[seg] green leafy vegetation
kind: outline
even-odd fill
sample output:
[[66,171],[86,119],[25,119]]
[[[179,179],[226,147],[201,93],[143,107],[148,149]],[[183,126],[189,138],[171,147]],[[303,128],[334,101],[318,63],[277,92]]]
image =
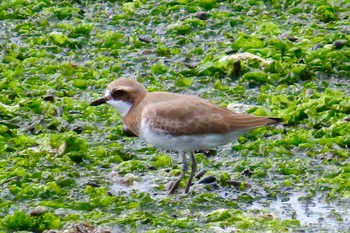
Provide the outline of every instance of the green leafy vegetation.
[[[0,7],[0,232],[40,232],[51,229],[62,230],[83,222],[124,232],[215,232],[226,231],[255,232],[330,231],[349,232],[350,168],[349,164],[350,146],[350,2],[345,0],[329,1],[248,1],[178,0],[154,1],[136,0],[132,1],[2,0]],[[224,106],[234,103],[250,104],[249,114],[283,117],[284,126],[260,128],[252,131],[232,144],[218,148],[216,155],[201,153],[196,155],[199,169],[207,171],[202,178],[196,179],[189,195],[178,194],[166,196],[166,186],[180,173],[181,161],[175,154],[158,151],[135,138],[128,137],[123,133],[121,116],[107,106],[89,107],[90,101],[102,95],[107,84],[120,76],[134,76],[151,91],[167,91],[198,95]],[[212,182],[198,182],[209,177]]]

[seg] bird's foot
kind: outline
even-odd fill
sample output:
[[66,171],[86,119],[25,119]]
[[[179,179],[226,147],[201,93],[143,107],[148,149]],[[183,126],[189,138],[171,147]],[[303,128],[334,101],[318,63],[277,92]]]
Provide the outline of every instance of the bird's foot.
[[189,192],[190,187],[194,184],[192,182],[188,182],[184,192],[186,194],[190,193]]
[[176,181],[173,181],[169,183],[168,182],[167,187],[168,195],[173,194],[174,194],[177,189],[179,185]]

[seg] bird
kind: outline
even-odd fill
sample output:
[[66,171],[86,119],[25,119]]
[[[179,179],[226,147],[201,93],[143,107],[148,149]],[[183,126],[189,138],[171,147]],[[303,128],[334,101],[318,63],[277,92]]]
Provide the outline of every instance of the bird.
[[95,100],[90,103],[91,106],[97,106],[103,104],[108,104],[120,113],[124,124],[132,133],[136,135],[148,144],[157,148],[169,151],[178,152],[182,159],[182,172],[168,190],[168,194],[173,194],[188,171],[189,167],[186,154],[189,154],[191,165],[191,170],[184,193],[189,193],[193,178],[197,170],[197,164],[194,151],[198,150],[209,149],[232,142],[252,129],[263,126],[279,123],[283,119],[275,117],[257,116],[235,112],[213,103],[208,100],[192,95],[167,92],[148,92],[144,85],[132,78],[126,77],[121,77],[113,81],[108,85],[104,96]]

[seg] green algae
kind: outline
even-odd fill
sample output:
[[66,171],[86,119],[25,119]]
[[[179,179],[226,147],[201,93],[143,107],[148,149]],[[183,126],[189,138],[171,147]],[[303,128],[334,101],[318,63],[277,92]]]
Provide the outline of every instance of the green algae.
[[[326,230],[348,231],[349,208],[349,156],[350,134],[349,130],[350,98],[349,2],[345,1],[282,1],[238,1],[188,0],[156,2],[149,1],[52,1],[5,0],[0,3],[1,34],[0,91],[0,209],[0,231],[42,231],[48,229],[66,229],[71,223],[87,222],[128,232],[151,232],[236,231],[249,232],[260,231]],[[91,100],[102,95],[108,82],[123,75],[134,75],[152,91],[161,90],[199,95],[222,105],[237,102],[257,105],[247,111],[253,114],[278,116],[284,119],[284,127],[256,129],[232,145],[222,147],[216,156],[197,155],[199,168],[207,170],[206,176],[214,176],[218,181],[217,185],[195,183],[189,195],[166,196],[166,184],[177,176],[182,164],[176,155],[166,155],[142,143],[136,138],[123,136],[120,116],[106,105],[96,108],[88,106]],[[332,211],[323,213],[321,207],[315,216],[325,218],[325,225],[316,226],[304,221],[298,209],[294,206],[273,208],[279,202],[285,203],[299,196],[298,204],[316,198],[329,204]],[[134,181],[134,186],[142,186],[142,182],[150,185],[147,191],[130,190],[130,186],[111,192],[117,174],[122,178],[131,173],[141,178]],[[29,211],[37,206],[45,206],[50,210],[39,216],[30,216]],[[240,60],[239,72],[233,67],[236,60]],[[233,186],[236,181],[240,184],[238,188]]]

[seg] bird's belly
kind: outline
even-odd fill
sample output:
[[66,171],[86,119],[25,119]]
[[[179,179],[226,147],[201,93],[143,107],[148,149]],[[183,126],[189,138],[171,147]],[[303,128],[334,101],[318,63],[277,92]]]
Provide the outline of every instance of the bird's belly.
[[140,136],[143,140],[149,144],[158,148],[173,151],[187,152],[191,152],[194,150],[204,149],[208,149],[234,141],[240,136],[244,134],[250,130],[234,131],[229,133],[223,134],[209,134],[193,135],[175,136],[161,132],[157,132],[148,128],[144,128],[140,130]]

